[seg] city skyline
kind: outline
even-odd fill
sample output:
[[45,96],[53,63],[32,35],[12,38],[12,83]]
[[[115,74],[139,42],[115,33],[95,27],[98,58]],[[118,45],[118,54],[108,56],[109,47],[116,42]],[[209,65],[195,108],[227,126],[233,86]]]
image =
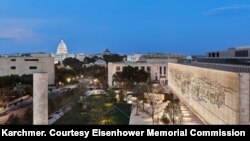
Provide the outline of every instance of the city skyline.
[[133,53],[165,52],[195,55],[203,55],[207,52],[212,50],[224,50],[231,47],[250,45],[249,35],[250,9],[250,2],[246,0],[239,1],[231,0],[224,0],[220,1],[212,0],[206,2],[196,0],[188,1],[180,0],[174,1],[156,0],[140,0],[136,1],[130,0],[125,1],[109,0],[105,1],[97,0],[85,1],[77,0],[73,2],[64,0],[62,1],[56,0],[52,1],[46,0],[33,3],[29,0],[24,0],[20,1],[16,0],[2,0],[0,8],[0,54],[23,52],[55,52],[62,36],[68,47],[70,53],[101,53],[105,48],[109,48],[111,52],[128,54]]

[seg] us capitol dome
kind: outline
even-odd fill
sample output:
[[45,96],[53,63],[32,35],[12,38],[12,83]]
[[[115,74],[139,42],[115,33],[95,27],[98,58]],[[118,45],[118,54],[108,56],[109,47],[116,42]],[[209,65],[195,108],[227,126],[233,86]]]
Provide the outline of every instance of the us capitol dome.
[[62,38],[61,41],[58,46],[57,51],[56,55],[57,54],[68,54],[67,46],[66,45],[63,40]]

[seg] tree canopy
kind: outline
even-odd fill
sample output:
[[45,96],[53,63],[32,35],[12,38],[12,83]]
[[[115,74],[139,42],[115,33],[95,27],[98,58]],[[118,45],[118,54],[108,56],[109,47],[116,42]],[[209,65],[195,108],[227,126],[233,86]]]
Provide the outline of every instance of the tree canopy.
[[98,56],[88,57],[88,56],[83,59],[83,64],[88,64],[93,63],[99,59]]
[[112,54],[110,55],[103,55],[103,58],[106,63],[113,62],[122,62],[125,56],[122,56],[118,54]]
[[148,82],[148,81],[150,77],[149,73],[143,70],[139,70],[133,67],[129,66],[128,67],[124,67],[122,71],[120,72],[116,72],[113,76],[113,81],[117,83],[121,83],[126,86],[133,85],[136,83],[147,82]]
[[15,86],[15,85],[20,83],[23,84],[33,85],[33,75],[21,75],[23,76],[15,75],[10,75],[8,76],[4,76],[0,77],[0,88],[7,87],[11,87]]
[[82,65],[83,63],[79,60],[75,58],[67,58],[63,60],[63,64],[66,66],[68,66],[74,70],[78,72],[79,71],[82,69]]

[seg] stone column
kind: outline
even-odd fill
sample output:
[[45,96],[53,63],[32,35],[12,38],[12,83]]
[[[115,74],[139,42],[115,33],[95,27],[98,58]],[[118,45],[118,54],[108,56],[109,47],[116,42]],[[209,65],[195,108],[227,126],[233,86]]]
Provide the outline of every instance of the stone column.
[[34,73],[33,76],[33,124],[36,125],[48,125],[48,73]]
[[249,116],[250,106],[250,97],[249,99],[250,95],[250,88],[249,90],[250,84],[250,74],[248,73],[240,73],[240,83],[239,100],[239,124],[247,124],[245,125],[249,124],[250,114]]

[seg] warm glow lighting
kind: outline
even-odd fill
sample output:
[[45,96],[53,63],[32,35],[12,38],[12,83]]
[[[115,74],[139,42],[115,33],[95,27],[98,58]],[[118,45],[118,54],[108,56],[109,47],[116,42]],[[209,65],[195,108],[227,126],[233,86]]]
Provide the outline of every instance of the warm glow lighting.
[[98,79],[94,79],[94,82],[97,83],[98,81]]
[[71,82],[71,78],[67,78],[66,80],[69,84]]

